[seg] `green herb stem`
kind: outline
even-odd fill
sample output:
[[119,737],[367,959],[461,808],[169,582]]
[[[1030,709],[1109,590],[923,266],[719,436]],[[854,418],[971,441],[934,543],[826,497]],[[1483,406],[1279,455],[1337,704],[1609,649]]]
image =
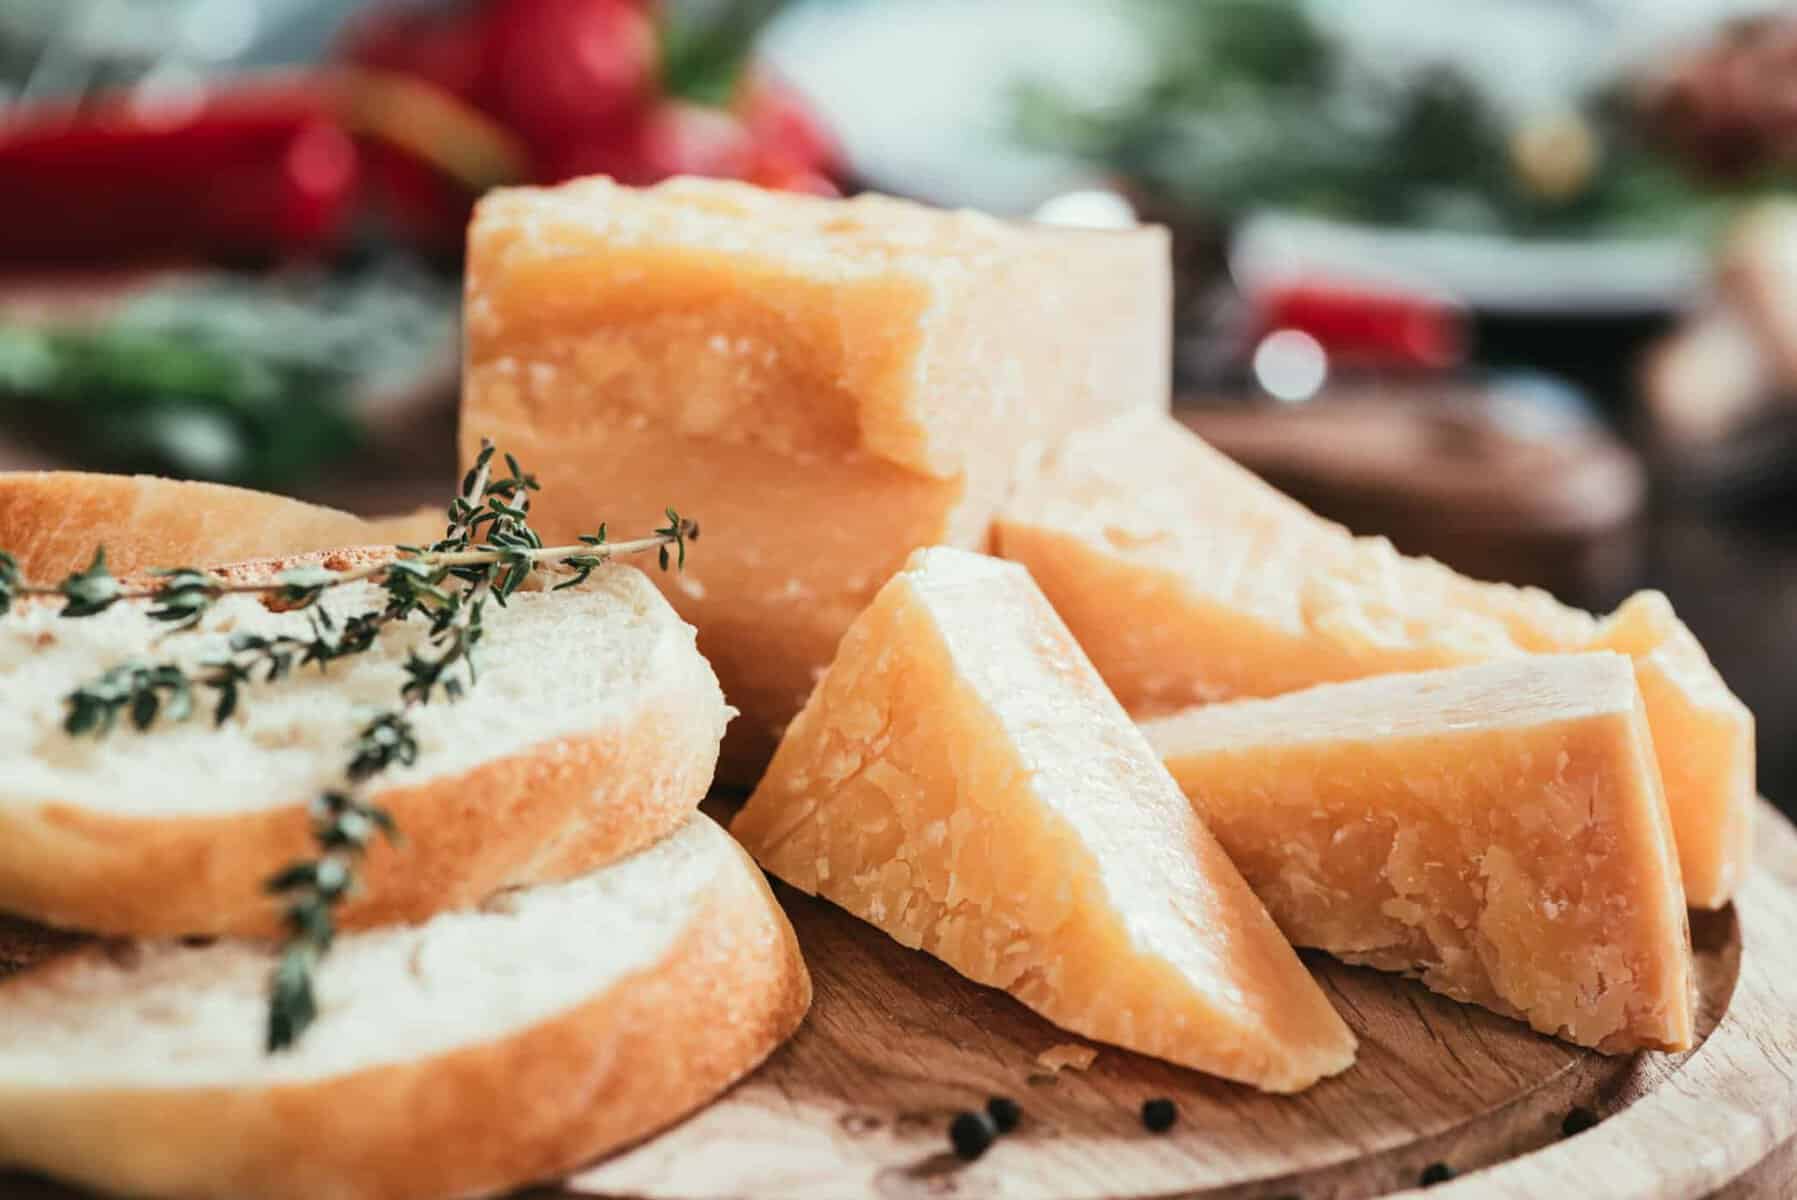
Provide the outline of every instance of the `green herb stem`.
[[[527,562],[532,564],[561,563],[575,558],[592,557],[604,561],[667,547],[697,537],[698,527],[695,521],[681,519],[681,534],[664,531],[649,537],[608,544],[598,549],[592,544],[574,544],[524,549],[473,549],[449,553],[428,551],[404,554],[394,561],[406,561],[430,568]],[[331,577],[317,585],[319,590],[385,577],[393,563],[382,562],[346,571],[325,571]],[[278,591],[283,583],[235,583],[198,571],[205,580],[205,588],[219,595],[269,593]],[[164,599],[168,586],[162,585],[116,589],[108,602]],[[67,597],[66,584],[36,585],[19,583],[11,592],[18,597]],[[82,612],[64,615],[92,615]]]

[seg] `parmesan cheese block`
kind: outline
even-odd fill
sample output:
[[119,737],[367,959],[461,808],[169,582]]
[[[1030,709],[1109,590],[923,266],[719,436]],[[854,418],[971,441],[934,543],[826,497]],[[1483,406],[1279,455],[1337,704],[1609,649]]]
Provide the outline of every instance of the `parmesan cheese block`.
[[1321,683],[1475,663],[1521,654],[1616,650],[1633,658],[1669,801],[1687,900],[1700,908],[1720,907],[1730,899],[1749,863],[1755,777],[1752,716],[1724,685],[1700,647],[1657,592],[1640,594],[1605,621],[1562,605],[1543,592],[1469,580],[1433,561],[1403,557],[1384,539],[1356,538],[1260,481],[1168,417],[1143,414],[1070,436],[1032,465],[999,515],[993,532],[996,552],[1026,564],[1127,710],[1142,718],[1219,700],[1274,696]]
[[981,547],[1022,445],[1137,408],[1167,409],[1169,381],[1169,269],[1165,231],[1094,232],[1008,224],[973,213],[948,213],[874,195],[845,201],[766,193],[735,183],[681,179],[640,191],[592,178],[555,188],[502,190],[483,199],[470,230],[461,439],[466,457],[488,436],[526,461],[544,482],[532,519],[548,539],[563,540],[609,519],[614,528],[643,528],[670,505],[700,521],[706,538],[682,574],[661,581],[742,713],[725,745],[726,774],[751,782],[852,620],[915,547],[940,543]]
[[1294,1091],[1350,1065],[1355,1040],[1022,568],[962,551],[939,547],[918,552],[850,628],[832,665],[783,740],[762,782],[732,828],[765,868],[806,892],[822,895],[979,982],[1001,988],[1074,1033],[1275,1091]]
[[1291,940],[1354,962],[1415,975],[1435,991],[1526,1020],[1537,1030],[1607,1051],[1688,1048],[1692,1034],[1693,969],[1682,888],[1645,709],[1627,658],[1600,653],[1511,659],[1475,666],[1325,685],[1273,699],[1204,706],[1144,724],[1144,731],[1200,814]]

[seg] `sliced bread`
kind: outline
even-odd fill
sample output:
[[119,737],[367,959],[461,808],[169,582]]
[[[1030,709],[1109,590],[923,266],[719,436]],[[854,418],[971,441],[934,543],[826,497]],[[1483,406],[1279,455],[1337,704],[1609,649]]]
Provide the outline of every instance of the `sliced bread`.
[[486,1195],[552,1176],[656,1130],[711,1098],[764,1059],[796,1027],[810,1003],[810,985],[790,926],[749,858],[711,821],[697,816],[674,835],[629,859],[570,881],[499,894],[474,910],[342,937],[319,973],[320,1017],[297,1047],[272,1057],[259,1042],[273,950],[255,942],[93,944],[0,983],[0,1160],[119,1194],[247,1199],[382,1200]]
[[[25,605],[0,623],[0,907],[48,924],[117,935],[270,934],[279,928],[279,910],[261,888],[271,873],[313,852],[308,806],[326,789],[342,786],[352,740],[374,711],[397,704],[408,650],[431,652],[421,620],[391,626],[369,652],[248,687],[236,714],[215,729],[207,689],[197,688],[194,718],[138,733],[125,718],[107,738],[73,738],[63,730],[64,698],[76,686],[123,662],[173,660],[190,668],[226,651],[231,632],[310,636],[306,613],[271,613],[252,595],[223,598],[199,629],[150,643],[157,630],[137,606],[121,604],[98,616],[64,620],[52,604]],[[364,886],[340,910],[344,927],[412,920],[471,903],[501,888],[570,877],[644,847],[685,821],[709,787],[729,709],[687,626],[639,571],[614,563],[574,590],[520,592],[503,611],[490,605],[476,683],[459,702],[436,701],[412,710],[419,755],[363,786],[362,795],[392,813],[404,840],[372,846],[360,872]],[[380,607],[385,593],[375,584],[350,584],[326,593],[325,607],[337,617]],[[367,551],[226,567],[233,579],[271,575],[295,560],[342,567],[365,561]]]
[[441,536],[445,518],[435,509],[373,520],[282,496],[237,487],[143,476],[57,471],[0,473],[0,549],[15,555],[27,579],[52,582],[88,565],[98,545],[104,545],[111,568],[118,573],[288,555],[348,545],[387,543],[420,544]]

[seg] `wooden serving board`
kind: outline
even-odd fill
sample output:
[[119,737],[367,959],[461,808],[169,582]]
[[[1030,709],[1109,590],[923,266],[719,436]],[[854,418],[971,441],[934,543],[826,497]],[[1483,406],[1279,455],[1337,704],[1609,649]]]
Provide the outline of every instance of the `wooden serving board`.
[[[563,1185],[563,1195],[696,1200],[731,1197],[904,1200],[911,1197],[1025,1197],[1056,1200],[1105,1197],[1350,1198],[1414,1189],[1426,1165],[1448,1163],[1460,1178],[1429,1189],[1430,1200],[1797,1196],[1797,831],[1765,805],[1756,872],[1730,911],[1692,915],[1700,986],[1700,1045],[1688,1054],[1605,1057],[1538,1036],[1519,1023],[1439,998],[1414,983],[1317,957],[1309,961],[1362,1043],[1356,1066],[1296,1097],[1273,1097],[1102,1045],[1091,1068],[1050,1073],[1035,1063],[1039,1052],[1072,1040],[1001,992],[973,985],[927,955],[907,950],[828,904],[780,888],[814,976],[816,1001],[797,1037],[720,1101],[660,1137],[581,1173]],[[971,1165],[949,1154],[946,1127],[953,1114],[997,1094],[1014,1097],[1026,1113],[1020,1128]],[[1164,1137],[1143,1130],[1140,1103],[1161,1095],[1178,1102],[1180,1123]],[[1561,1122],[1577,1106],[1604,1118],[1594,1129],[1565,1138]]]
[[[915,1198],[1347,1200],[1415,1189],[1426,1165],[1446,1162],[1460,1177],[1428,1190],[1429,1200],[1642,1200],[1797,1196],[1797,831],[1765,805],[1756,871],[1731,910],[1692,916],[1700,987],[1700,1045],[1688,1054],[1605,1057],[1535,1035],[1516,1022],[1439,998],[1414,983],[1314,956],[1309,961],[1362,1043],[1356,1066],[1296,1097],[1275,1097],[1101,1045],[1090,1069],[1049,1072],[1035,1062],[1041,1050],[1074,1041],[1001,992],[980,987],[824,903],[780,887],[815,980],[816,1001],[800,1032],[751,1077],[678,1127],[524,1200],[606,1197],[615,1200],[909,1200]],[[1017,1099],[1025,1114],[1018,1129],[971,1165],[949,1154],[946,1127],[953,1114],[998,1093]],[[79,1200],[78,1194],[39,1179],[0,1175],[0,1198]],[[1162,1095],[1178,1102],[1180,1121],[1168,1135],[1150,1135],[1138,1121],[1141,1101]],[[1561,1123],[1575,1106],[1603,1117],[1594,1129],[1565,1138]]]

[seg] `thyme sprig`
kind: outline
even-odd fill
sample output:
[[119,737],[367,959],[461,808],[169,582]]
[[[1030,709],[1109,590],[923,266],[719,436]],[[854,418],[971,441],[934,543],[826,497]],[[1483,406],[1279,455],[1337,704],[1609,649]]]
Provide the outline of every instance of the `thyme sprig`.
[[[225,652],[190,672],[175,662],[128,661],[80,685],[65,697],[64,729],[72,736],[105,737],[124,719],[141,732],[162,720],[187,721],[196,709],[195,691],[208,691],[215,725],[233,718],[252,684],[272,684],[311,664],[325,671],[332,662],[370,650],[386,627],[418,617],[427,624],[422,646],[407,651],[397,706],[373,713],[352,740],[342,786],[324,791],[310,806],[315,856],[291,864],[268,880],[265,889],[284,900],[287,936],[271,978],[266,1045],[271,1053],[293,1045],[318,1015],[313,977],[336,937],[336,909],[356,888],[358,862],[374,839],[399,837],[392,815],[358,797],[354,789],[388,770],[415,763],[420,747],[408,712],[440,696],[453,702],[476,680],[476,649],[483,638],[489,600],[501,607],[540,569],[555,567],[567,576],[550,590],[576,586],[612,558],[654,550],[662,570],[685,565],[687,542],[698,537],[698,524],[666,508],[667,523],[645,538],[610,543],[605,525],[571,545],[546,546],[529,523],[531,496],[541,484],[507,454],[504,475],[494,473],[495,448],[487,442],[448,507],[445,536],[427,547],[398,546],[394,558],[342,571],[308,565],[283,572],[271,581],[239,582],[188,566],[153,572],[151,584],[126,584],[110,573],[102,547],[87,567],[50,586],[24,581],[13,556],[0,550],[0,616],[23,597],[62,601],[62,618],[95,616],[124,601],[148,601],[144,615],[168,626],[164,637],[194,629],[226,594],[257,594],[272,612],[306,611],[309,635],[235,633]],[[384,593],[382,606],[345,617],[334,615],[321,602],[331,590],[360,581],[377,582]]]
[[[581,535],[577,543],[552,546],[479,545],[455,551],[400,546],[401,557],[340,572],[310,565],[281,572],[274,582],[230,582],[187,566],[152,573],[166,581],[149,586],[126,586],[109,573],[101,548],[92,564],[55,585],[32,585],[19,579],[14,556],[0,550],[0,615],[7,614],[18,597],[64,598],[63,618],[93,616],[123,601],[150,601],[146,616],[175,624],[176,631],[195,627],[220,597],[235,594],[261,594],[271,611],[291,611],[311,607],[323,594],[336,587],[367,580],[384,582],[397,570],[421,578],[437,568],[478,568],[495,564],[521,571],[505,595],[515,593],[536,566],[564,565],[575,570],[578,583],[605,561],[658,549],[665,570],[676,562],[683,567],[687,542],[698,538],[698,524],[669,510],[671,526],[658,528],[651,537],[607,543],[603,524],[596,535]],[[519,536],[514,530],[501,530],[505,536]]]

